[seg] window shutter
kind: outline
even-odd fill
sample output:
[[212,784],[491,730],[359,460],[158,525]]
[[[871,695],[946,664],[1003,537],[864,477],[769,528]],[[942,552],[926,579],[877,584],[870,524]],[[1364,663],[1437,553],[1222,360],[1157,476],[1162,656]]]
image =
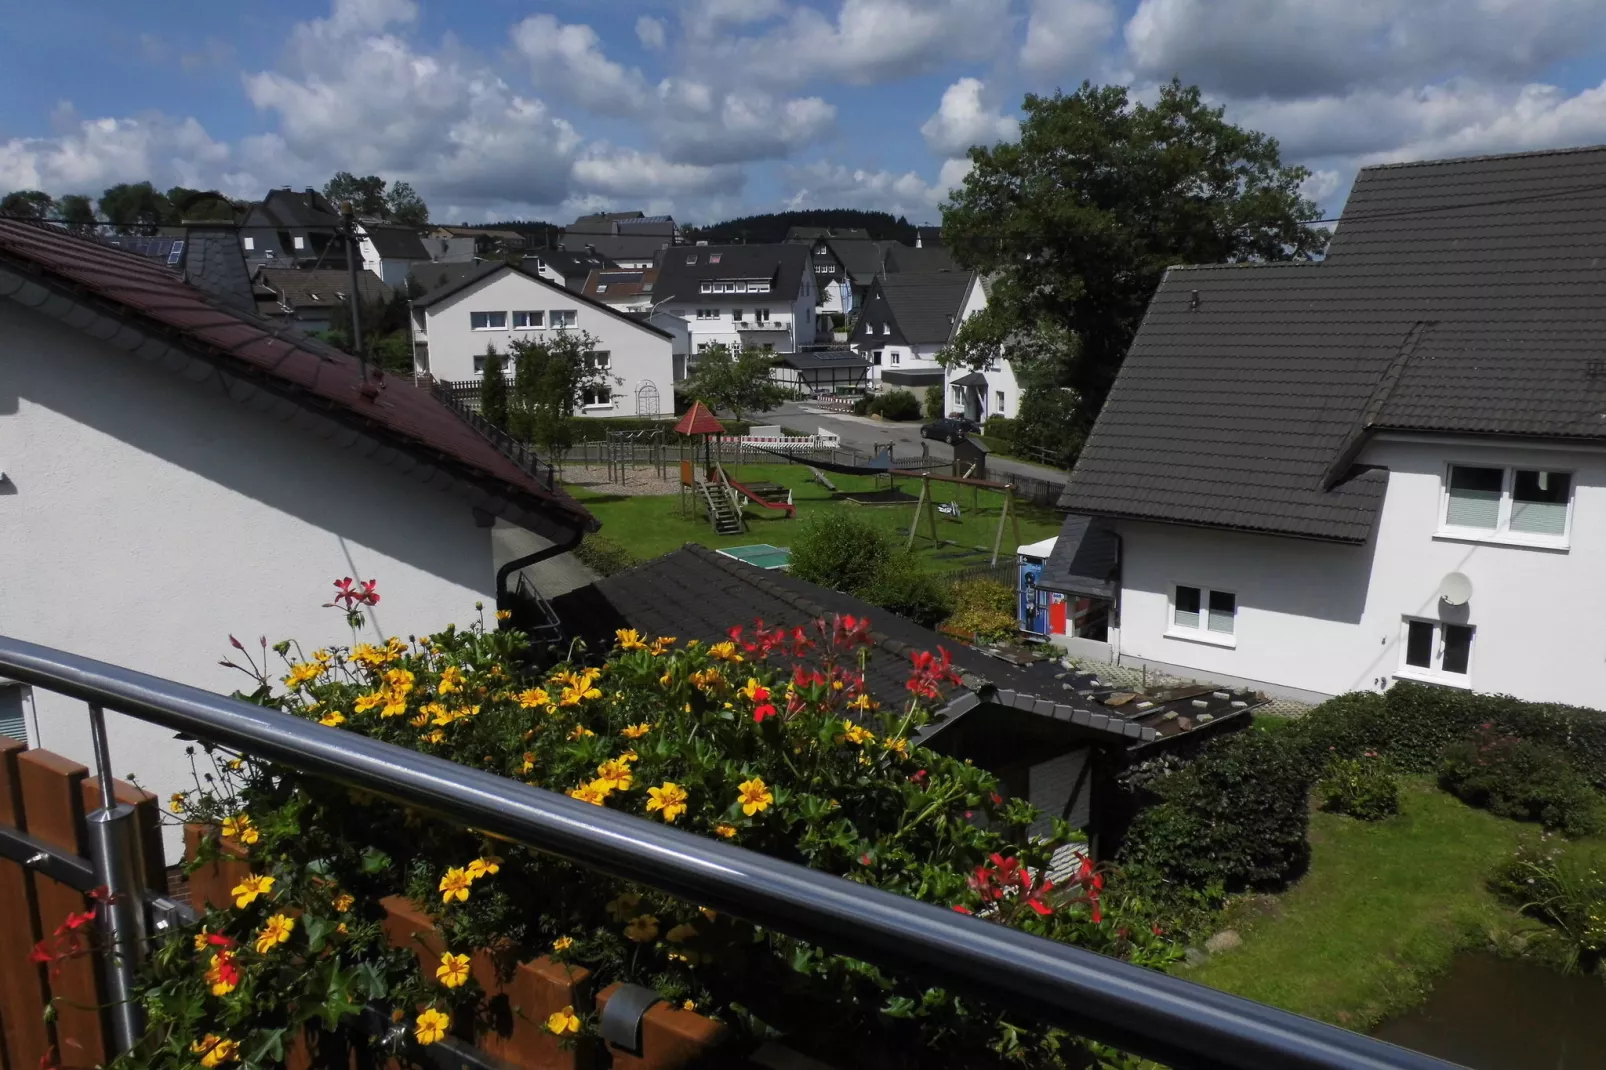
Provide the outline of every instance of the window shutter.
[[1448,526],[1493,530],[1497,527],[1504,472],[1499,469],[1478,468],[1456,466],[1452,468],[1445,521]]

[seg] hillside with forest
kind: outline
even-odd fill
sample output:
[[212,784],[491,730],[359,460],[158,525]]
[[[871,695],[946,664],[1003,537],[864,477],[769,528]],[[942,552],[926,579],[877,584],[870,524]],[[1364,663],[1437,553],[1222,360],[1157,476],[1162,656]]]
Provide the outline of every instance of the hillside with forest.
[[888,213],[847,209],[812,209],[762,214],[738,218],[702,227],[682,227],[685,241],[706,241],[712,244],[781,242],[791,227],[798,226],[865,229],[874,240],[895,240],[913,245],[916,228],[903,217],[895,217]]

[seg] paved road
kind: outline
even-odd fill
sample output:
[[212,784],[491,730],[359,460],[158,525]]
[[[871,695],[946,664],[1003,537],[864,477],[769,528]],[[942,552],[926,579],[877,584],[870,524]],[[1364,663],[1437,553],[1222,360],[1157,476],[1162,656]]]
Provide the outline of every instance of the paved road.
[[[922,422],[888,423],[864,417],[822,412],[805,403],[793,403],[751,419],[759,423],[778,423],[810,434],[821,428],[837,433],[845,445],[869,453],[877,444],[896,443],[895,452],[900,456],[919,453],[923,444],[929,447],[931,456],[946,461],[952,461],[953,449],[944,442],[922,440],[919,430]],[[1008,458],[989,459],[989,473],[1011,473],[1059,483],[1065,482],[1066,473],[1061,470]]]

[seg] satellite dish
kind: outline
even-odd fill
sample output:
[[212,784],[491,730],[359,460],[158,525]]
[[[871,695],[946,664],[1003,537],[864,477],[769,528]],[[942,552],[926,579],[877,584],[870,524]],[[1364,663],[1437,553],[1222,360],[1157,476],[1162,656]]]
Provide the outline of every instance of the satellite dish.
[[1445,576],[1441,583],[1439,594],[1442,601],[1451,606],[1463,606],[1470,600],[1473,590],[1472,582],[1465,574],[1458,572],[1452,572]]

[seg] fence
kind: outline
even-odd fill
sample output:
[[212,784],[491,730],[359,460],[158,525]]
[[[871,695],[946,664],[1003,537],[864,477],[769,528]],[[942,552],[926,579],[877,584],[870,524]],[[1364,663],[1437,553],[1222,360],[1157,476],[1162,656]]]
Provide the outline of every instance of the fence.
[[[0,636],[0,675],[88,702],[100,781],[115,798],[100,708],[104,707],[353,788],[401,800],[435,815],[697,903],[854,958],[1066,1028],[1170,1065],[1251,1070],[1450,1070],[1447,1063],[1176,978],[656,823],[372,739],[106,663]],[[15,918],[42,925],[82,906],[85,879],[106,885],[120,909],[101,912],[104,939],[127,953],[104,958],[105,989],[98,989],[90,961],[56,979],[89,1006],[52,1024],[59,1042],[104,1054],[109,1043],[94,1007],[102,992],[128,991],[140,943],[127,921],[151,903],[149,874],[129,877],[129,860],[143,857],[139,806],[151,805],[146,797],[86,816],[87,826],[114,833],[85,839],[75,832],[88,770],[41,751],[24,763],[19,744],[2,751],[19,771],[0,794],[26,822],[0,840],[0,890],[11,887],[13,909],[38,892],[39,913],[7,912],[0,925],[14,952],[29,941]],[[11,953],[0,967],[8,1046],[14,1024],[36,1018],[47,991],[37,969]],[[602,1032],[625,1025],[639,1039],[652,1010],[621,990],[604,1007]],[[110,1043],[123,1048],[141,1029],[136,1005],[116,1003]],[[632,1054],[608,1041],[617,1067],[686,1065]],[[40,1064],[8,1052],[8,1067]]]
[[938,577],[944,585],[951,585],[974,580],[988,580],[1014,588],[1018,578],[1018,564],[1012,558],[995,565],[980,565],[943,571]]
[[452,384],[435,381],[431,387],[435,395],[494,445],[504,455],[526,472],[539,480],[549,489],[556,489],[556,476],[554,465],[540,458],[527,444],[512,437],[481,416],[477,407],[471,407],[456,396],[458,388]]

